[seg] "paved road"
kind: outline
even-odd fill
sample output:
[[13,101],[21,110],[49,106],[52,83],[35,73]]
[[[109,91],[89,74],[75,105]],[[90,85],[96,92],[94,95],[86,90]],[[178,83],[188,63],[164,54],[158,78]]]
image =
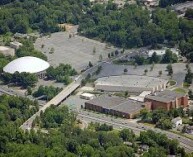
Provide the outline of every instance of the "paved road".
[[41,108],[40,108],[38,112],[37,112],[33,115],[19,127],[23,129],[24,130],[30,130],[32,127],[33,119],[34,121],[36,117],[40,115],[40,113],[45,111],[46,109],[52,105],[58,105],[70,95],[71,95],[71,93],[75,91],[81,84],[82,79],[84,79],[89,73],[93,74],[92,73],[97,70],[98,66],[99,66],[104,63],[103,62],[99,62],[99,63],[92,67],[93,68],[88,69],[80,75],[70,84],[64,88],[61,92],[48,102]]
[[[121,120],[115,121],[111,119],[108,120],[94,117],[88,115],[82,114],[78,114],[78,117],[83,119],[88,122],[94,121],[95,122],[106,123],[112,125],[113,125],[114,128],[120,128],[118,129],[125,128],[129,128],[133,130],[136,134],[139,134],[141,130],[142,131],[150,129],[153,129],[154,131],[166,134],[169,138],[173,139],[177,139],[180,143],[181,146],[184,147],[187,152],[193,152],[193,141],[189,139],[182,136],[177,135],[173,133],[168,132],[158,129],[154,129],[150,127],[145,126],[129,122],[125,123],[125,122]],[[21,128],[25,130],[27,129],[31,129],[32,123],[35,118],[39,115],[40,115],[40,112],[43,111],[51,105],[57,105],[59,104],[66,98],[75,90],[80,86],[81,80],[85,78],[88,74],[89,73],[94,73],[92,72],[96,71],[97,67],[109,61],[107,60],[108,61],[101,62],[91,68],[87,70],[83,73],[77,77],[77,79],[65,88],[64,87],[63,91],[56,96],[45,105],[35,114],[26,121],[21,127]]]
[[185,137],[172,133],[167,131],[161,130],[157,128],[156,129],[151,127],[145,126],[144,125],[130,122],[127,122],[123,120],[119,119],[113,120],[115,119],[107,118],[97,118],[90,115],[86,115],[83,113],[79,113],[77,117],[78,118],[88,122],[94,122],[105,123],[111,125],[113,125],[113,127],[119,129],[126,128],[130,129],[134,131],[134,133],[139,135],[141,131],[150,130],[152,130],[158,133],[166,134],[168,138],[172,139],[176,139],[180,142],[180,146],[184,148],[188,153],[193,152],[193,141]]
[[27,121],[23,123],[20,127],[21,128],[24,130],[29,129],[31,129],[33,120],[35,120],[36,117],[40,115],[40,113],[45,111],[46,109],[47,108],[51,106],[52,105],[57,105],[59,104],[65,99],[74,91],[80,86],[80,82],[78,82],[74,81],[65,88],[57,95],[47,103],[41,108],[40,109],[40,110],[30,117]]

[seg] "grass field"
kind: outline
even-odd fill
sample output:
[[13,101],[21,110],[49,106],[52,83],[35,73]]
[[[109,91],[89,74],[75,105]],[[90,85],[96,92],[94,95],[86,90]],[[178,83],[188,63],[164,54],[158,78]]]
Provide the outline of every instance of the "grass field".
[[186,92],[186,90],[182,88],[178,88],[174,89],[174,91],[180,93],[185,94]]

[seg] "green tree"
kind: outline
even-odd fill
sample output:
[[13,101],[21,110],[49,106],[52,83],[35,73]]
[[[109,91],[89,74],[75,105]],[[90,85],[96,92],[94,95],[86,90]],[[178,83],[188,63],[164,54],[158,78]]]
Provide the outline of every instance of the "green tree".
[[175,63],[179,60],[178,59],[177,55],[173,53],[170,49],[167,49],[164,55],[163,54],[162,62],[165,63]]
[[144,71],[144,75],[147,75],[148,70],[146,68]]
[[127,73],[128,71],[126,67],[124,70],[124,73]]
[[101,53],[99,56],[99,61],[102,61],[103,59],[103,57]]
[[132,130],[126,129],[124,129],[120,131],[119,135],[123,140],[124,141],[134,142],[136,137],[135,136],[134,132]]
[[189,8],[188,8],[185,13],[185,17],[190,18],[188,19],[192,19],[193,17],[193,9]]
[[32,94],[32,90],[31,87],[27,87],[27,94],[30,95]]
[[129,93],[128,94],[128,90],[127,92],[126,90],[124,94],[125,98],[127,98]]
[[145,60],[144,57],[140,56],[135,56],[135,61],[137,64],[138,65],[143,65]]
[[96,47],[93,47],[93,54],[96,54]]
[[189,99],[193,100],[193,94],[192,90],[189,90],[188,93]]
[[184,81],[189,84],[192,84],[193,74],[193,72],[192,74],[190,67],[189,69],[188,67],[187,72],[185,76],[185,80]]
[[158,73],[159,75],[159,77],[161,77],[162,73],[161,69]]
[[152,147],[147,151],[149,152],[145,152],[143,155],[143,157],[167,157],[166,152],[163,148]]
[[154,63],[152,62],[157,63],[160,61],[160,57],[158,56],[156,52],[154,52],[150,58],[150,63]]
[[158,109],[160,110],[154,110],[152,113],[152,121],[155,125],[161,118],[165,117],[166,118],[167,117],[167,113],[162,109]]
[[92,67],[93,65],[90,60],[89,62],[89,67]]
[[162,118],[161,118],[156,125],[158,127],[165,130],[172,129],[172,123],[170,119]]
[[173,71],[172,64],[168,64],[166,68],[167,72],[168,70],[168,75],[171,76],[173,75]]
[[152,112],[151,114],[147,109],[142,109],[140,112],[141,117],[142,121],[146,121],[144,122],[148,121],[146,122],[151,121],[152,116]]

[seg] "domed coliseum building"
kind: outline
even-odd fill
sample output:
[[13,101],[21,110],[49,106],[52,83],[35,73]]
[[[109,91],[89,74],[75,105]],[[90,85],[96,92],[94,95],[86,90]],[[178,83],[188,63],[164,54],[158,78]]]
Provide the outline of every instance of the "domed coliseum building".
[[47,69],[50,67],[50,64],[47,62],[39,58],[30,56],[28,56],[24,57],[18,58],[12,61],[6,65],[3,69],[3,71],[7,73],[14,74],[16,72],[22,73],[23,72],[34,74],[36,74],[39,78],[43,78],[45,76],[46,70]]

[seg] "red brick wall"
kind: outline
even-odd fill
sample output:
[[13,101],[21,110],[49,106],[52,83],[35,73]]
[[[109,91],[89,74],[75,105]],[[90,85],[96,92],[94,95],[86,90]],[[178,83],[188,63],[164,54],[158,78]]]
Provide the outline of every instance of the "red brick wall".
[[169,110],[171,105],[170,103],[159,102],[157,101],[145,98],[145,102],[151,102],[152,103],[151,108],[153,110],[160,109],[161,108],[167,110]]
[[[179,107],[183,107],[183,108],[188,106],[188,97],[186,96],[179,98],[175,101],[170,102],[168,103],[160,102],[146,98],[145,97],[145,102],[151,102],[152,106],[151,104],[151,109],[153,110],[161,108],[168,110],[172,109],[173,108]],[[177,105],[176,103],[177,100]]]
[[148,111],[152,109],[152,103],[150,102],[145,102],[144,105],[145,107]]
[[188,97],[186,96],[184,97],[182,97],[182,103],[183,107],[187,107],[188,105]]

